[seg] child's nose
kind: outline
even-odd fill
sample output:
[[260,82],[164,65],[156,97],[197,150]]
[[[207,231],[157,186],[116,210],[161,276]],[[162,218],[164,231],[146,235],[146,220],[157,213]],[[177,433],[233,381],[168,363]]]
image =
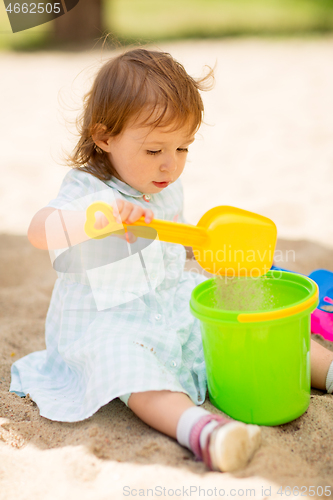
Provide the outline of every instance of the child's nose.
[[167,171],[172,172],[176,170],[177,168],[177,161],[175,156],[171,155],[170,155],[166,158],[164,158],[164,160],[160,167],[160,170],[163,171]]

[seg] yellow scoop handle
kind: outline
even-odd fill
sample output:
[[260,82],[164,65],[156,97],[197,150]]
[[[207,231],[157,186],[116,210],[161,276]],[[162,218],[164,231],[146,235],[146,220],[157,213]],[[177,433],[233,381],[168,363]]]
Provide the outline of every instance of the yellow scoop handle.
[[[103,238],[113,233],[124,234],[127,229],[136,236],[153,240],[156,236],[152,230],[156,230],[160,240],[192,247],[196,259],[202,268],[213,274],[248,276],[254,277],[251,272],[255,271],[259,276],[266,273],[272,264],[277,235],[276,225],[271,220],[263,216],[234,207],[222,206],[211,209],[202,216],[197,226],[155,219],[147,225],[142,217],[133,224],[126,225],[116,222],[111,206],[103,202],[96,202],[88,207],[85,228],[86,234],[92,238]],[[107,226],[102,229],[95,229],[95,215],[98,211],[103,212],[109,222]]]
[[[135,222],[130,224],[121,223],[117,223],[113,214],[113,208],[105,202],[94,202],[87,208],[86,215],[87,219],[84,228],[87,235],[92,238],[104,238],[114,232],[123,230],[124,228],[131,231],[136,236],[141,236],[145,238],[146,232],[139,228],[146,227],[152,228],[157,231],[159,240],[179,244],[186,246],[201,246],[209,238],[206,229],[199,227],[186,224],[154,219],[149,224],[145,223],[144,217],[142,217]],[[95,216],[96,212],[101,212],[107,217],[109,224],[102,229],[96,229],[94,226],[96,221]]]

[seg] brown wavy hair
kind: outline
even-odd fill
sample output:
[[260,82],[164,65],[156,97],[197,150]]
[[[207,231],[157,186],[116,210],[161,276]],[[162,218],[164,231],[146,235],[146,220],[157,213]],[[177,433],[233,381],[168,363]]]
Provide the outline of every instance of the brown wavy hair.
[[140,124],[154,127],[171,125],[174,129],[189,124],[190,132],[195,133],[202,123],[204,107],[199,91],[211,88],[213,81],[213,69],[209,68],[208,74],[199,79],[195,79],[188,75],[183,66],[167,53],[138,48],[126,52],[106,62],[99,71],[96,77],[91,90],[84,97],[84,105],[82,114],[77,121],[80,138],[73,152],[68,159],[68,163],[75,168],[80,168],[102,180],[108,180],[112,176],[119,177],[109,158],[108,154],[96,146],[92,136],[98,134],[101,129],[104,136],[115,136],[121,133],[131,119],[138,120]]

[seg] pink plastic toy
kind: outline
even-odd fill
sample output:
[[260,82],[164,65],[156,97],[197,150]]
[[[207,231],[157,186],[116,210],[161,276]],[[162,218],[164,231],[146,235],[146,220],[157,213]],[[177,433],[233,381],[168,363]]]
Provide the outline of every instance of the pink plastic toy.
[[324,269],[315,271],[309,275],[319,286],[319,303],[318,307],[311,315],[311,332],[322,335],[325,339],[333,342],[333,273]]

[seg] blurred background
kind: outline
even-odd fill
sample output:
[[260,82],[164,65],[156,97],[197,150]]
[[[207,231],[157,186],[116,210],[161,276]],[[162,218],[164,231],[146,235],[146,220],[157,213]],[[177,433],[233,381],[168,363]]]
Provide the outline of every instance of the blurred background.
[[183,175],[185,198],[185,214],[189,222],[196,223],[206,210],[217,205],[231,205],[257,212],[272,218],[277,225],[280,238],[312,240],[333,248],[333,0],[80,0],[79,4],[66,14],[51,22],[12,34],[4,3],[0,1],[0,105],[1,113],[0,136],[0,232],[24,234],[35,212],[56,195],[63,177],[68,169],[63,162],[63,152],[71,149],[76,142],[74,122],[81,105],[81,99],[103,61],[130,45],[144,44],[170,52],[194,76],[202,75],[206,65],[216,68],[214,90],[203,94],[206,121],[190,151],[188,164]]
[[3,2],[0,8],[1,18],[0,29],[2,33],[0,47],[20,50],[43,49],[55,44],[61,45],[70,42],[95,41],[105,33],[112,33],[121,43],[132,43],[148,41],[212,38],[255,36],[290,36],[331,33],[333,29],[333,0],[166,0],[80,0],[78,5],[66,15],[58,18],[54,23],[50,23],[22,32],[14,37],[3,32],[10,29]]

